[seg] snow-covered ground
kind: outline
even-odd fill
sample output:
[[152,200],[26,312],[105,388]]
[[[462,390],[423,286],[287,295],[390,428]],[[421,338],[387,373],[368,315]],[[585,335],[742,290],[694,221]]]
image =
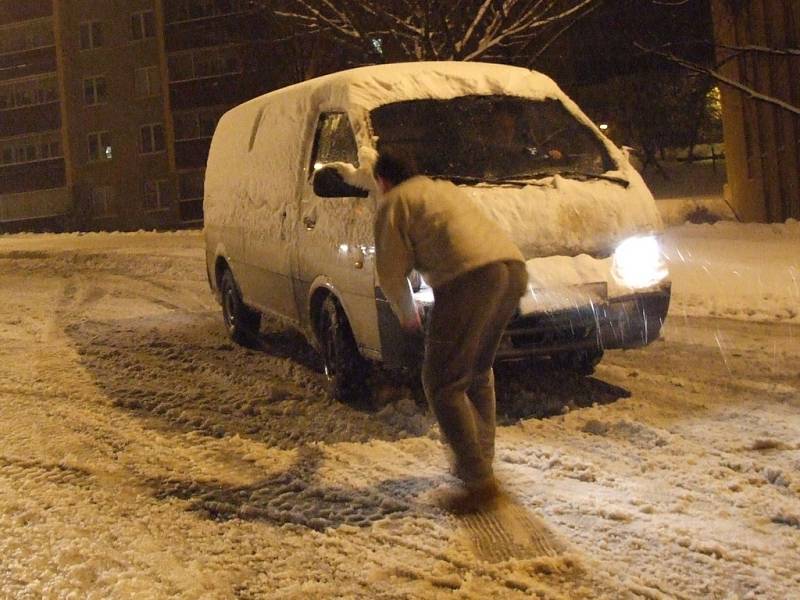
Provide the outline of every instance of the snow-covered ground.
[[800,221],[790,220],[783,224],[747,224],[730,221],[721,221],[714,224],[688,224],[667,230],[664,240],[664,250],[667,256],[673,281],[672,315],[715,316],[757,321],[800,322]]
[[297,335],[267,321],[260,349],[241,349],[224,338],[219,312],[208,292],[199,233],[0,236],[0,597],[5,598],[671,598],[799,598],[800,586],[800,329],[797,325],[800,225],[680,225],[665,233],[665,248],[673,275],[673,302],[662,340],[642,350],[609,352],[593,377],[582,378],[551,370],[547,363],[501,367],[497,470],[510,497],[493,513],[459,518],[437,509],[430,492],[451,480],[434,422],[408,391],[382,382],[373,408],[351,407],[327,399],[313,354]]

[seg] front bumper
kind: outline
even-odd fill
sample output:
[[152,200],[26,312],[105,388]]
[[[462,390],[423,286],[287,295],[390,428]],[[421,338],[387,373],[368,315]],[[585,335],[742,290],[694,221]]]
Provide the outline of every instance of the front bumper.
[[[590,305],[558,311],[517,316],[507,326],[496,356],[498,360],[544,355],[573,350],[599,350],[643,347],[658,338],[670,304],[670,285],[666,284],[658,290],[621,298],[615,298]],[[376,288],[382,360],[387,367],[417,369],[421,363],[424,352],[422,335],[410,335],[404,333],[380,290]]]
[[639,294],[623,298],[616,298],[600,303],[567,310],[515,317],[508,325],[497,354],[497,359],[509,359],[527,356],[544,355],[573,350],[599,350],[642,347],[650,343],[659,337],[662,326],[667,314],[670,300],[670,286],[666,285],[658,291]]

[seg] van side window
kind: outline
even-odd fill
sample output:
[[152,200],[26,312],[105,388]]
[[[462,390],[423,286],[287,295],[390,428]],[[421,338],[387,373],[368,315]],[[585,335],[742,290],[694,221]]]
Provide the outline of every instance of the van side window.
[[313,173],[315,169],[332,162],[345,162],[358,167],[358,153],[354,134],[346,113],[321,113],[317,126],[309,173]]

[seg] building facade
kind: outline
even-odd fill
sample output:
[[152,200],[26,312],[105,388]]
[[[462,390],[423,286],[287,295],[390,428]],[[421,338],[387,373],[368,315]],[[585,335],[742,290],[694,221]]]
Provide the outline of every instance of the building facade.
[[[721,85],[722,113],[728,181],[725,197],[741,220],[777,222],[790,218],[800,218],[800,116],[790,110],[751,96],[730,86]],[[745,85],[756,92],[800,109],[800,4],[795,0],[711,0],[718,53],[719,70],[725,77]]]
[[15,223],[22,229],[34,221],[47,225],[56,225],[59,219],[70,210],[71,202],[65,152],[61,80],[52,2],[43,0],[20,3],[4,0],[0,4],[0,224]]
[[273,76],[267,53],[270,26],[252,0],[164,0],[164,34],[169,83],[169,103],[172,117],[176,171],[178,216],[182,222],[199,222],[202,218],[202,206],[204,171],[213,132],[219,118],[225,111],[246,100],[286,83],[282,78]]
[[258,50],[268,35],[255,2],[246,0],[39,0],[0,0],[0,231],[39,230],[124,230],[201,225],[204,168],[212,133],[222,112],[244,100],[288,82],[271,79],[266,52]]

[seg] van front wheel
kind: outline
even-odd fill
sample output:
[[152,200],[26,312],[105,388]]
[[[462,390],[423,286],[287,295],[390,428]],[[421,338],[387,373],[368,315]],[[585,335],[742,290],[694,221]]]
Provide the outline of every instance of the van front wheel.
[[550,357],[557,369],[572,371],[581,375],[591,375],[603,357],[604,353],[602,349],[595,349],[591,350],[580,350],[557,353]]
[[249,345],[257,336],[260,327],[261,317],[260,313],[250,309],[244,304],[232,273],[229,269],[225,269],[220,284],[223,318],[228,334],[233,341],[241,345]]
[[367,382],[369,371],[369,364],[361,357],[347,319],[342,309],[333,297],[329,296],[322,303],[318,324],[318,338],[320,343],[324,370],[331,395],[338,400],[347,402],[366,401],[369,393]]

